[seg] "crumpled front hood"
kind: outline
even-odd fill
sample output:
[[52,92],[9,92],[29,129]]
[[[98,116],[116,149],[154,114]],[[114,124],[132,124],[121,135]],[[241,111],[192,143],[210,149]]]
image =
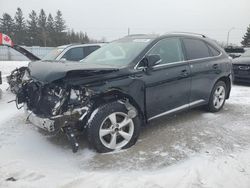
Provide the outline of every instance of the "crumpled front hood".
[[31,78],[43,83],[48,83],[61,79],[65,77],[78,77],[76,76],[83,77],[87,77],[100,74],[105,74],[116,71],[119,69],[113,67],[94,64],[89,64],[82,62],[58,62],[42,61],[38,61],[36,62],[31,62],[29,65],[29,70]]
[[233,64],[246,64],[250,65],[250,57],[241,57],[233,59]]

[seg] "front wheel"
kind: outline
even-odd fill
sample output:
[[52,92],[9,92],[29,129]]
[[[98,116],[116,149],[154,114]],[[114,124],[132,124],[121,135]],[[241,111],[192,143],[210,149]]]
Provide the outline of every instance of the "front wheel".
[[104,152],[108,152],[116,150],[128,148],[135,144],[139,136],[140,128],[140,120],[138,116],[134,117],[130,117],[127,109],[124,104],[117,102],[110,102],[112,103],[105,104],[94,110],[90,118],[88,125],[88,140],[90,145],[94,147],[97,151],[102,153]]
[[226,90],[227,92],[226,84],[222,81],[218,81],[213,88],[213,89],[210,96],[209,103],[207,107],[208,107],[208,111],[212,112],[216,112],[220,111],[223,107],[226,99]]

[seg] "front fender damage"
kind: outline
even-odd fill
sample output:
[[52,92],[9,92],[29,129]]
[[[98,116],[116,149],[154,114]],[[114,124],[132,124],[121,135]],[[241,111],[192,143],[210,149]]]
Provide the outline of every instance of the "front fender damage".
[[[54,84],[43,85],[32,80],[31,80],[24,83],[22,87],[17,94],[17,103],[22,104],[23,102],[27,116],[27,121],[32,124],[50,134],[51,135],[55,135],[61,132],[65,133],[70,143],[73,152],[77,152],[79,145],[77,137],[82,134],[87,127],[89,120],[94,111],[99,106],[106,102],[104,98],[100,97],[100,92],[89,89],[85,87],[76,86],[59,84],[53,85]],[[131,105],[127,99],[123,98],[116,99],[121,103],[125,105],[129,112],[129,116],[134,117],[137,115],[137,110]]]
[[29,80],[24,83],[22,87],[18,92],[16,98],[17,105],[24,104],[25,111],[27,115],[27,122],[32,124],[43,130],[51,135],[55,135],[60,132],[65,133],[69,140],[71,144],[73,152],[77,151],[79,146],[76,137],[83,132],[86,121],[86,118],[92,109],[93,104],[92,97],[96,94],[86,88],[82,87],[75,87],[62,84],[51,84],[43,85],[32,80]]

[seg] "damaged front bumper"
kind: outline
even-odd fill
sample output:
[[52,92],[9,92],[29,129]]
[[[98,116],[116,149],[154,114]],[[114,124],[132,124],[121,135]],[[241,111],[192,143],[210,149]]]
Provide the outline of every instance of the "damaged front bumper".
[[28,81],[23,82],[22,87],[17,93],[16,102],[17,106],[23,103],[25,111],[27,115],[27,121],[28,121],[35,126],[43,130],[51,135],[54,135],[60,132],[65,133],[69,140],[72,146],[73,152],[76,152],[78,148],[78,144],[76,139],[76,135],[81,134],[87,126],[87,120],[93,107],[93,104],[90,100],[90,96],[91,92],[84,87],[74,87],[62,84],[51,84],[43,85],[42,83],[31,80],[26,80]]
[[27,116],[27,121],[33,125],[52,135],[56,135],[57,133],[61,132],[65,133],[70,143],[72,150],[74,153],[78,151],[79,145],[78,141],[77,141],[76,137],[79,132],[79,130],[85,127],[81,124],[84,122],[80,121],[87,115],[88,111],[89,108],[85,107],[78,109],[76,109],[70,112],[66,112],[65,114],[57,116],[47,117],[41,117],[28,110],[26,106],[25,107],[25,113]]
[[79,108],[69,112],[65,112],[64,114],[55,116],[47,117],[41,117],[35,114],[31,111],[27,109],[26,105],[24,105],[25,113],[27,115],[27,119],[29,122],[37,127],[42,129],[50,133],[54,133],[58,132],[64,128],[64,127],[71,126],[74,128],[77,128],[77,124],[80,123],[88,113],[89,109],[88,107]]
[[56,121],[54,120],[52,120],[48,118],[42,118],[37,116],[32,112],[28,113],[30,114],[27,113],[28,117],[27,115],[27,120],[32,124],[39,128],[40,128],[50,133],[52,133],[57,132],[55,131],[59,129],[59,127],[56,127]]

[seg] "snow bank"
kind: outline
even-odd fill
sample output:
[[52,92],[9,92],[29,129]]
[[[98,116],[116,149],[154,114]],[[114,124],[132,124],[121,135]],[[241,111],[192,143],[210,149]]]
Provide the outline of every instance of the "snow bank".
[[143,188],[150,188],[154,187],[158,188],[181,187],[194,187],[201,188],[199,187],[228,188],[233,188],[237,187],[244,188],[249,188],[250,184],[250,178],[249,174],[250,170],[250,149],[227,156],[223,156],[216,158],[212,155],[207,155],[197,156],[182,163],[154,172],[145,171],[129,172],[105,172],[91,173],[85,172],[77,176],[72,180],[61,187],[72,187],[76,188],[87,187],[91,187],[96,188],[101,187],[106,188],[115,187],[132,188],[130,187]]
[[[0,171],[0,187],[23,187],[27,188],[32,187],[41,187],[52,188],[56,187],[69,188],[71,187],[78,188],[86,187],[91,188],[108,188],[112,187],[133,188],[167,188],[176,187],[180,188],[193,187],[233,188],[237,187],[244,188],[249,188],[250,182],[250,149],[228,155],[216,157],[213,154],[199,155],[185,161],[161,170],[153,171],[113,171],[112,169],[109,171],[90,171],[80,170],[71,159],[72,157],[70,153],[60,152],[51,152],[54,149],[50,147],[42,147],[39,152],[37,149],[29,151],[25,146],[15,152],[29,152],[31,157],[42,158],[41,162],[35,163],[34,164],[32,159],[28,164],[26,159],[20,158],[15,161],[10,161],[1,166]],[[7,177],[14,177],[18,180],[14,182],[3,181]],[[94,155],[85,151],[81,154],[92,158]],[[36,139],[37,134],[30,137],[30,139]],[[40,144],[43,142],[34,142],[34,149],[36,144]],[[63,161],[61,155],[63,155],[65,159]],[[43,163],[45,159],[48,163]]]

